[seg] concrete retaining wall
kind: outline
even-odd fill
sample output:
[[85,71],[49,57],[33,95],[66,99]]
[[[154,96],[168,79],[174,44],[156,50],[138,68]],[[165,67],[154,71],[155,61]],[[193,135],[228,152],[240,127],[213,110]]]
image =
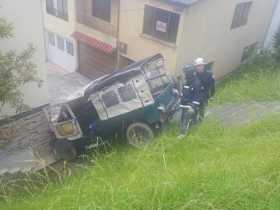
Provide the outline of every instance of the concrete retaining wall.
[[[26,164],[22,163],[33,162],[38,162],[38,160],[44,160],[44,163],[48,165],[49,164],[55,161],[52,151],[52,142],[54,138],[53,134],[50,130],[47,119],[43,111],[44,107],[40,107],[29,112],[23,113],[12,118],[0,121],[0,171],[19,170],[25,169]],[[32,169],[38,167],[34,164],[32,165],[28,164],[28,169]],[[25,151],[29,151],[33,154],[26,155],[22,155],[29,153]],[[5,168],[2,167],[5,165]]]

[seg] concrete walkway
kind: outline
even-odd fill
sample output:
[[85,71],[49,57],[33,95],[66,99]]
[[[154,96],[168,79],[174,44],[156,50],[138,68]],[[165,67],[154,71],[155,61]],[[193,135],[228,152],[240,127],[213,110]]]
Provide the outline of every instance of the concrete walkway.
[[207,111],[207,116],[213,116],[219,120],[223,126],[230,126],[242,124],[247,124],[263,118],[270,115],[280,114],[280,101],[277,101],[273,102],[253,102],[237,104],[230,104],[218,106],[211,108]]
[[47,75],[50,99],[50,103],[52,104],[56,104],[61,103],[67,101],[67,98],[71,96],[71,95],[75,95],[80,90],[88,84],[90,83],[90,79],[76,72],[74,72],[70,73],[56,65],[49,63],[47,65],[48,72],[47,70]]
[[[263,118],[270,115],[280,114],[280,101],[273,102],[250,102],[238,104],[229,104],[221,105],[213,107],[208,107],[206,111],[206,118],[212,117],[220,122],[222,126],[227,127],[238,125],[245,125],[247,124]],[[179,125],[181,113],[177,112],[173,119],[173,122]]]

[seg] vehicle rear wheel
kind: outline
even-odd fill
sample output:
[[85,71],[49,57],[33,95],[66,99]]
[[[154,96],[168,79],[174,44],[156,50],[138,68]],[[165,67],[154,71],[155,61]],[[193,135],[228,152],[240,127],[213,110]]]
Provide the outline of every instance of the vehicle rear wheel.
[[54,145],[54,151],[57,158],[64,160],[73,160],[77,155],[77,151],[73,144],[70,141],[66,140],[57,140]]
[[135,147],[140,147],[150,142],[154,137],[154,133],[152,129],[149,125],[143,123],[137,122],[138,123],[133,123],[127,128],[126,133],[126,137],[128,141],[129,144]]

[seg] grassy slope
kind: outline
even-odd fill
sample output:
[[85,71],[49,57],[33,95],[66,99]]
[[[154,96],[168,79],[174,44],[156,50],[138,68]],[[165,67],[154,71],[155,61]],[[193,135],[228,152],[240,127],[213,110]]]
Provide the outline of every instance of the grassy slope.
[[[25,185],[26,196],[20,196],[16,193],[11,195],[7,193],[6,202],[0,202],[0,209],[19,209],[24,210],[51,209],[55,210],[70,209],[102,209],[106,210],[113,209],[239,209],[279,209],[280,203],[280,167],[279,163],[280,157],[279,153],[280,143],[280,116],[275,116],[245,127],[225,128],[220,127],[218,123],[212,120],[205,121],[200,127],[193,129],[189,137],[183,141],[176,140],[176,129],[171,129],[158,138],[154,143],[143,150],[136,150],[122,146],[116,147],[109,153],[98,157],[94,166],[88,166],[81,170],[74,176],[66,178],[62,185],[49,182],[41,187],[38,191],[32,191]],[[263,84],[273,84],[272,88],[279,87],[279,73],[275,73],[278,77],[264,74],[260,77],[258,73],[252,72],[253,77],[258,79],[248,83],[244,81],[252,80],[242,74],[230,80],[228,84],[221,84],[224,89],[219,90],[217,98],[214,103],[246,101],[260,99],[259,95],[264,100],[279,100],[279,92],[259,88]],[[225,93],[231,93],[236,95],[228,98]],[[257,89],[261,91],[257,96],[253,90]],[[0,193],[4,191],[4,188],[0,189]],[[267,96],[267,92],[272,94]]]
[[245,102],[252,101],[271,101],[280,100],[280,66],[272,65],[271,59],[267,58],[260,58],[254,62],[254,63],[242,66],[239,70],[240,72],[229,77],[225,79],[219,84],[219,88],[217,94],[212,104],[235,103]]
[[152,145],[142,151],[130,149],[124,147],[116,148],[112,152],[97,160],[96,166],[90,167],[81,171],[78,175],[68,178],[63,185],[57,184],[46,185],[42,194],[30,193],[29,197],[12,199],[6,203],[1,203],[1,209],[19,209],[23,210],[42,209],[150,209],[273,209],[279,209],[280,203],[280,167],[279,163],[280,133],[280,117],[275,117],[244,128],[222,128],[216,123],[212,121],[205,122],[201,127],[194,129],[186,141],[179,141],[174,138],[175,134],[172,130],[162,136]]

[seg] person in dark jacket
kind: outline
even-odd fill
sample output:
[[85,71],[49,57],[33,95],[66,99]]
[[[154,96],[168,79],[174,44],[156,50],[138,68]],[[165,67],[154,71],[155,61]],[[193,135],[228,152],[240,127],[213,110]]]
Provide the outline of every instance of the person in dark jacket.
[[197,58],[194,63],[194,68],[186,72],[186,82],[183,87],[181,102],[182,109],[181,124],[181,135],[178,137],[181,138],[185,136],[188,129],[189,124],[188,119],[196,117],[193,116],[198,116],[201,121],[204,116],[204,111],[210,97],[214,96],[215,92],[215,80],[212,73],[209,69],[206,69],[206,63],[203,58]]

